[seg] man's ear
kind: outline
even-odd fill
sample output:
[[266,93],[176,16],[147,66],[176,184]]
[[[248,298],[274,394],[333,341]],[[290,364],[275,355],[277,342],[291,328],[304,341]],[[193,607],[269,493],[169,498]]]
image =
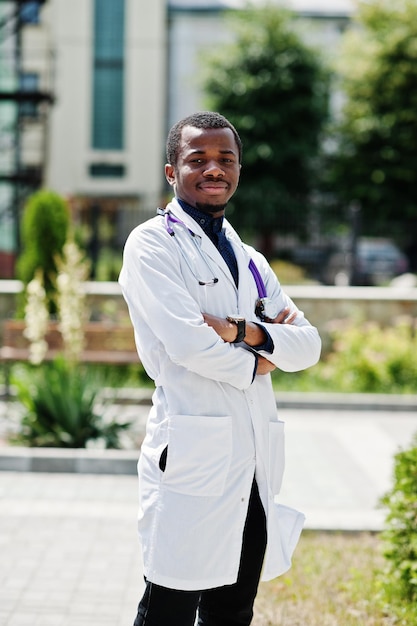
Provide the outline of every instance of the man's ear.
[[166,164],[165,167],[165,175],[168,182],[172,187],[175,183],[175,173],[174,168],[171,164]]

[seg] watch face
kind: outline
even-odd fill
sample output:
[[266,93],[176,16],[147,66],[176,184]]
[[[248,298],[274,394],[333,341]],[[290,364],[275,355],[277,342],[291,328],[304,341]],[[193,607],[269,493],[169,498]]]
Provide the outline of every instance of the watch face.
[[262,320],[272,320],[276,318],[279,312],[277,304],[267,297],[265,298],[261,298],[257,300],[255,308],[255,314]]
[[228,315],[227,318],[229,321],[237,324],[240,322],[241,322],[245,321],[245,317],[241,316],[233,315]]

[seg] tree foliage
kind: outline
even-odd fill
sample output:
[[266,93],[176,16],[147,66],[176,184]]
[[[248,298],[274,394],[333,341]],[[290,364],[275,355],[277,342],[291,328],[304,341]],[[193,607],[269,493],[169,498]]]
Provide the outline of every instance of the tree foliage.
[[244,144],[243,163],[240,185],[230,209],[233,213],[233,222],[239,227],[267,234],[279,230],[291,231],[305,224],[307,202],[313,188],[322,127],[327,115],[328,93],[328,77],[318,53],[307,46],[296,32],[291,14],[279,8],[268,5],[264,7],[233,12],[229,17],[235,37],[233,43],[222,46],[206,59],[206,74],[204,83],[208,107],[225,115],[236,127]]
[[54,301],[50,297],[55,291],[55,280],[57,272],[56,262],[57,256],[61,255],[63,247],[66,241],[70,223],[69,209],[65,200],[55,192],[42,189],[31,196],[24,208],[21,226],[22,232],[22,251],[17,263],[17,276],[21,279],[25,286],[32,280],[38,270],[42,270],[44,278],[46,293],[51,302],[51,312],[55,311]]
[[361,203],[363,216],[368,234],[393,233],[393,223],[397,223],[400,232],[406,233],[417,217],[417,144],[415,140],[417,133],[417,3],[413,0],[359,0],[355,26],[345,35],[339,69],[346,100],[338,130],[338,151],[332,170],[332,180],[334,187],[344,201],[357,200]]

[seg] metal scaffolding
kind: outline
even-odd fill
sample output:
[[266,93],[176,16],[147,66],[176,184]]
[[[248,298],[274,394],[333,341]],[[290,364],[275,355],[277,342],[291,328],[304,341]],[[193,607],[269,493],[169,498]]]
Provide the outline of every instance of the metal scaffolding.
[[14,257],[20,250],[20,220],[22,208],[27,197],[43,185],[47,151],[47,132],[50,107],[54,100],[52,85],[53,79],[53,53],[48,47],[48,38],[44,37],[44,26],[39,19],[46,0],[31,1],[27,0],[0,0],[0,229],[5,233],[6,225],[10,228],[9,243],[10,251]]

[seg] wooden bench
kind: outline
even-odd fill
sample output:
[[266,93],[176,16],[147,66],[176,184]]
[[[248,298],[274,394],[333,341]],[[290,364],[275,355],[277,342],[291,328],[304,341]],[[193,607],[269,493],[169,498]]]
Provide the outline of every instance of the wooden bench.
[[[139,364],[139,359],[134,340],[134,335],[132,327],[128,325],[124,326],[112,323],[102,322],[89,322],[84,326],[85,347],[80,356],[80,362],[101,364],[120,365]],[[6,320],[3,324],[3,344],[0,350],[0,362],[4,363],[5,379],[5,395],[10,396],[10,375],[11,365],[15,362],[29,362],[29,342],[24,335],[25,324],[24,320]],[[48,348],[43,361],[53,361],[58,355],[63,353],[63,343],[61,334],[58,329],[58,322],[50,322],[45,338]]]

